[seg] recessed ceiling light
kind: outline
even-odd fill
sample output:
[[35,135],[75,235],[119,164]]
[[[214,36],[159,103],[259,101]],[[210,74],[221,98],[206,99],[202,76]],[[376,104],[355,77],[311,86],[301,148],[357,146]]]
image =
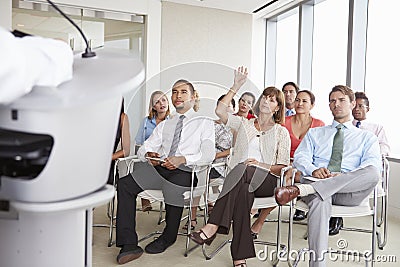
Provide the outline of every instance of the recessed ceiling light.
[[26,25],[22,24],[18,24],[20,23],[16,24],[18,27],[24,27]]

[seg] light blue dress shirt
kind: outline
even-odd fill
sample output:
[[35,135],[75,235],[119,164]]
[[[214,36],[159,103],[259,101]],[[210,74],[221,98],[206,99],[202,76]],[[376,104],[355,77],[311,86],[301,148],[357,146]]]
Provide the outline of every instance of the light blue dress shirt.
[[295,109],[289,109],[285,108],[285,116],[291,116],[296,114],[297,113],[293,110]]
[[[156,119],[154,116],[151,120],[147,117],[145,117],[140,125],[135,138],[135,144],[138,145],[143,145],[144,141],[148,139],[157,125],[156,123]],[[167,116],[166,119],[169,119],[169,116]]]
[[[341,167],[341,172],[347,172],[366,167],[370,165],[374,166],[380,171],[382,167],[382,162],[378,140],[375,135],[370,132],[361,130],[353,125],[351,120],[343,124],[344,137],[343,157]],[[333,121],[332,125],[314,128],[309,129],[307,133],[298,147],[295,152],[293,165],[306,176],[311,176],[313,171],[319,168],[328,166],[332,151],[333,139],[337,130],[335,127],[340,123]]]

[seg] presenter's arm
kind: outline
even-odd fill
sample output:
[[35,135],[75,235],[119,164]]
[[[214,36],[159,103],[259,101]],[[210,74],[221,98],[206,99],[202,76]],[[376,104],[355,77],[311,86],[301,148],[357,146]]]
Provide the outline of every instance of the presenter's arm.
[[56,86],[72,78],[72,74],[73,54],[71,48],[63,41],[35,36],[27,36],[23,38],[18,38],[8,31],[0,27],[0,57],[3,61],[0,65],[0,104],[8,104],[31,91],[32,87],[36,85],[41,86]]

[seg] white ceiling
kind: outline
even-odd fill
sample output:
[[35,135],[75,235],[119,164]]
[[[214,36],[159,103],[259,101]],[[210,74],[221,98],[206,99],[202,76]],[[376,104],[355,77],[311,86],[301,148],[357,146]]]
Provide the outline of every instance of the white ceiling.
[[[306,0],[159,0],[162,2],[171,2],[180,4],[184,4],[202,7],[219,9],[229,11],[245,13],[249,14],[253,14],[257,17],[265,17],[263,18],[271,17],[280,13],[283,11],[295,6],[302,2],[308,1]],[[253,12],[257,10],[260,10],[254,14]]]
[[273,2],[273,0],[160,0],[163,2],[171,2],[196,6],[212,8],[245,13],[251,13],[255,10],[270,2]]

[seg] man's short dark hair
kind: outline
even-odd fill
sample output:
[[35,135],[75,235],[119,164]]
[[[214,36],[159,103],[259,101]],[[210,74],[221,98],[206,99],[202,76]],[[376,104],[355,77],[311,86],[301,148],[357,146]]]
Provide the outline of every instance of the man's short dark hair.
[[350,101],[354,101],[355,100],[355,96],[353,91],[352,91],[350,87],[343,85],[337,85],[335,86],[334,86],[329,94],[329,100],[330,102],[330,97],[333,92],[340,92],[349,97]]
[[296,95],[299,91],[299,86],[294,82],[286,82],[282,87],[282,92],[286,86],[293,86],[295,88],[296,92]]
[[355,95],[355,99],[363,99],[368,107],[369,107],[369,100],[365,93],[363,92],[356,92]]
[[176,87],[177,84],[184,84],[188,85],[191,91],[192,95],[194,95],[195,90],[193,84],[188,81],[184,79],[180,79],[178,80],[173,84],[172,88]]

